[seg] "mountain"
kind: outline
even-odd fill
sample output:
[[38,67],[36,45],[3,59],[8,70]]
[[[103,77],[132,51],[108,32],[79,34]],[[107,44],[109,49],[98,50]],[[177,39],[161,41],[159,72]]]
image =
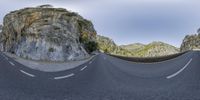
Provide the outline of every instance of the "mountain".
[[10,12],[4,18],[4,22],[3,29],[2,33],[0,37],[1,43],[3,46],[3,51],[12,53],[24,58],[29,59],[37,60],[54,61],[64,61],[81,59],[87,57],[89,53],[93,51],[96,42],[96,32],[93,26],[92,22],[84,18],[78,14],[67,10],[62,8],[54,8],[50,5],[42,5],[37,7],[30,7]]
[[99,49],[104,52],[106,52],[117,55],[125,56],[142,57],[152,57],[163,56],[178,53],[179,51],[179,49],[175,47],[165,43],[161,42],[153,42],[149,44],[146,45],[139,43],[132,44],[126,45],[117,46],[112,39],[108,38],[109,37],[99,36],[97,34],[97,42],[99,45]]
[[130,56],[133,54],[127,50],[122,48],[119,46],[117,46],[113,40],[107,37],[103,36],[97,35],[96,40],[98,44],[99,50],[102,52],[113,54],[118,55]]
[[[200,33],[197,35],[198,34],[190,35],[186,35],[182,42],[180,49],[181,53],[182,52],[195,49],[200,49]],[[200,31],[199,29],[198,32],[200,32]]]
[[142,45],[144,46],[136,50],[130,50],[134,55],[132,56],[139,57],[155,57],[168,55],[178,53],[179,51],[179,49],[171,45],[161,42],[153,42],[146,45]]
[[120,47],[130,51],[138,51],[144,48],[146,46],[144,44],[140,43],[132,43],[134,44],[122,45]]

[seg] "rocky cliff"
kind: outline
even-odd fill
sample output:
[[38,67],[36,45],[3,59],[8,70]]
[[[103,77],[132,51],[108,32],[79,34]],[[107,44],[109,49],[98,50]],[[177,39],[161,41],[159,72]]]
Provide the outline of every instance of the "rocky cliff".
[[47,5],[47,8],[44,4],[44,6],[32,7],[22,9],[11,12],[4,17],[3,27],[1,39],[1,44],[3,44],[3,51],[10,52],[24,58],[36,60],[55,61],[64,61],[80,59],[85,58],[88,54],[87,49],[85,45],[88,41],[94,41],[95,43],[96,32],[91,22],[85,19],[76,13],[68,11],[62,8],[52,8],[52,6]]
[[117,46],[112,39],[110,39],[107,37],[101,36],[97,36],[97,41],[99,45],[100,50],[104,52],[107,52],[112,54],[124,56],[141,57],[155,57],[168,55],[178,53],[179,51],[179,49],[175,47],[165,43],[161,42],[153,42],[149,44],[145,45],[140,43],[138,43],[127,45]]
[[0,32],[2,32],[2,30],[3,26],[1,24],[0,26]]
[[[182,42],[180,49],[181,53],[182,52],[195,49],[200,49],[200,34],[196,35],[198,34],[193,34],[195,35],[189,35],[185,36],[185,37]],[[200,31],[199,29],[198,31]]]

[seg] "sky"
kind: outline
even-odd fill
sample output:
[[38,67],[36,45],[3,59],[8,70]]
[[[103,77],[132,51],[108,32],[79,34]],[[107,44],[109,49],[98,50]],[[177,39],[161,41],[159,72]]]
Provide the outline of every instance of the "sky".
[[196,34],[197,29],[200,28],[200,0],[0,0],[0,23],[3,23],[3,18],[8,12],[12,11],[26,7],[34,7],[40,5],[46,4],[50,4],[56,7],[66,8],[68,10],[78,13],[85,18],[92,21],[95,29],[99,35],[103,35],[112,38],[116,44],[121,45],[129,44],[134,43],[142,43],[146,44],[150,43],[154,41],[161,41],[175,46],[180,47],[182,41],[186,34]]

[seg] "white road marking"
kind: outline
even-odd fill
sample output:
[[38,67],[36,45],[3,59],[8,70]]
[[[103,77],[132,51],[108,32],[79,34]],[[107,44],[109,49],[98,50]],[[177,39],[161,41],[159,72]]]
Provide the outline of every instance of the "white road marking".
[[71,74],[63,76],[55,77],[53,78],[56,80],[61,79],[68,78],[75,75],[76,74],[72,73]]
[[104,57],[104,61],[106,58],[107,57]]
[[29,73],[22,70],[20,70],[22,73],[31,77],[35,77],[35,75]]
[[15,65],[13,62],[9,61],[9,62],[12,66],[16,66]]
[[82,71],[86,68],[88,67],[86,66],[80,69],[80,71]]
[[192,59],[192,57],[187,63],[185,66],[175,73],[166,77],[168,79],[172,78],[179,74],[180,73],[191,63]]
[[91,64],[93,62],[91,61],[88,63]]

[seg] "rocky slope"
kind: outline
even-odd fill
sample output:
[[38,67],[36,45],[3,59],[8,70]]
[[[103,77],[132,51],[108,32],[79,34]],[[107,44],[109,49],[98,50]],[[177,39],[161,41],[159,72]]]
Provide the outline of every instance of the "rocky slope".
[[121,47],[128,50],[136,50],[144,47],[145,45],[141,43],[135,43],[133,44],[123,45],[119,46]]
[[143,47],[138,50],[130,50],[135,54],[132,56],[139,57],[155,57],[168,55],[178,53],[179,51],[179,49],[175,47],[165,43],[161,42],[153,42],[148,44],[143,46]]
[[125,56],[142,57],[153,57],[162,56],[178,53],[179,51],[180,50],[175,47],[170,45],[162,42],[153,42],[149,44],[146,45],[139,43],[127,45],[118,46],[110,39],[106,37],[102,36],[97,36],[97,41],[99,45],[100,50],[106,52],[113,54]]
[[[200,33],[197,35],[197,34],[184,36],[186,37],[184,38],[180,48],[181,53],[182,52],[195,49],[200,49]],[[198,30],[199,32],[200,32],[200,30]]]
[[98,45],[100,51],[103,52],[112,54],[119,55],[131,56],[133,54],[127,50],[124,49],[116,45],[114,41],[111,39],[107,37],[103,36],[97,35],[97,38],[96,38]]
[[88,56],[87,48],[85,48],[85,44],[89,42],[95,42],[96,32],[91,22],[85,19],[76,13],[68,11],[62,8],[53,8],[49,5],[43,5],[45,6],[31,7],[22,9],[11,12],[4,17],[3,27],[1,39],[1,44],[3,44],[3,49],[4,51],[13,53],[19,56],[24,58],[36,60],[55,61],[64,61],[80,59],[84,58]]
[[145,45],[146,44],[138,43],[132,43],[134,44],[122,45],[120,47],[127,50],[136,52],[141,50],[144,49]]
[[2,32],[2,30],[3,26],[1,24],[0,26],[0,32]]

